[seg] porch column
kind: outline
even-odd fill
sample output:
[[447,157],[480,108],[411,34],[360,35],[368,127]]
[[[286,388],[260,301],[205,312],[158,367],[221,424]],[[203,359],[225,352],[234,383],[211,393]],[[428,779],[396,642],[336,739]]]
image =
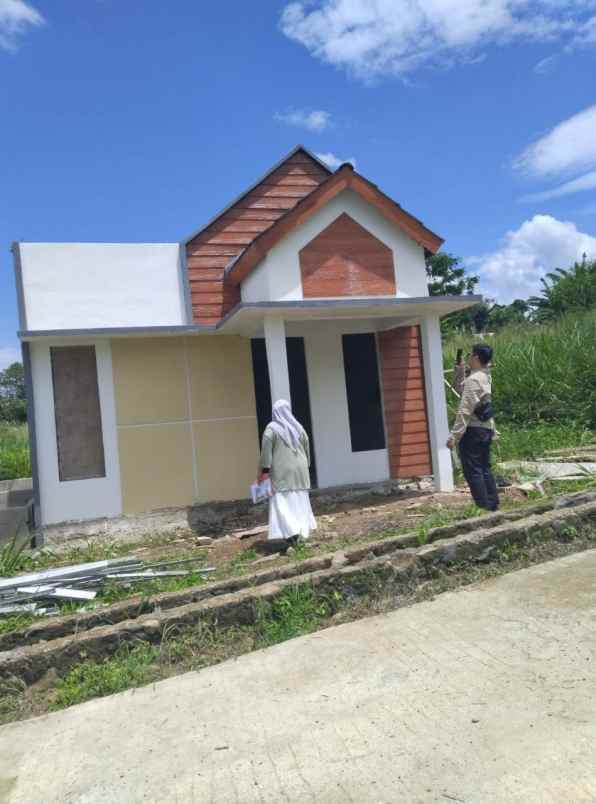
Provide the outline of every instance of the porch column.
[[280,399],[284,399],[291,403],[289,375],[286,346],[285,323],[283,319],[275,316],[266,316],[264,320],[264,328],[267,358],[269,372],[272,404]]
[[434,477],[436,490],[446,492],[454,490],[452,462],[450,450],[445,446],[449,433],[446,398],[444,384],[441,335],[439,317],[429,316],[420,321],[421,334],[428,415],[428,421]]

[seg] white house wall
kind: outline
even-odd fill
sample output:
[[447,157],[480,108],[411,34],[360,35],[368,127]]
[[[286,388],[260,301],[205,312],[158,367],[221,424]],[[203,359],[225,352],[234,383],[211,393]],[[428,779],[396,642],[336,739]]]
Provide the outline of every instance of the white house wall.
[[[69,520],[81,520],[119,516],[122,512],[122,505],[116,427],[116,415],[113,386],[110,342],[106,340],[95,341],[65,340],[31,344],[31,364],[34,389],[34,408],[35,412],[42,526]],[[95,345],[96,355],[106,477],[61,482],[59,476],[52,374],[50,356],[50,345]]]
[[25,312],[25,327],[29,330],[62,330],[82,328],[87,329],[108,327],[161,326],[187,324],[179,244],[20,243],[19,247]]
[[287,323],[287,336],[304,336],[314,446],[319,487],[382,481],[389,478],[388,454],[386,449],[352,453],[342,343],[342,334],[375,332],[375,322],[364,321],[319,321],[302,324]]
[[242,302],[295,300],[303,298],[299,257],[299,251],[343,213],[346,213],[389,247],[393,251],[397,297],[420,297],[428,295],[428,291],[423,247],[418,244],[400,228],[386,219],[382,214],[351,190],[346,190],[334,198],[307,221],[295,229],[270,250],[266,257],[241,284]]

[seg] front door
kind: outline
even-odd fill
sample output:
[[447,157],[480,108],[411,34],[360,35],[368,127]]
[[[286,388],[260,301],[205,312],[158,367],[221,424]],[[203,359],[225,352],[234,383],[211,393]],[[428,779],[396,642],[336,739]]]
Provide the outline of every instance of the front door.
[[[310,439],[311,453],[311,465],[310,469],[311,483],[313,487],[317,486],[315,459],[315,452],[313,439],[309,391],[304,342],[304,338],[298,337],[286,338],[286,345],[292,409],[295,416],[305,429]],[[260,442],[265,428],[271,419],[272,404],[265,342],[265,338],[256,338],[251,341],[257,416]]]

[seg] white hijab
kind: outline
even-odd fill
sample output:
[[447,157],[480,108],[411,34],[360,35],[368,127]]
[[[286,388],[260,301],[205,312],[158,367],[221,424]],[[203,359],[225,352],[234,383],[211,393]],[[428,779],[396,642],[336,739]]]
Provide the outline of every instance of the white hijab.
[[305,431],[302,426],[292,414],[290,404],[286,400],[280,399],[273,406],[271,427],[282,439],[286,445],[296,452],[301,437]]

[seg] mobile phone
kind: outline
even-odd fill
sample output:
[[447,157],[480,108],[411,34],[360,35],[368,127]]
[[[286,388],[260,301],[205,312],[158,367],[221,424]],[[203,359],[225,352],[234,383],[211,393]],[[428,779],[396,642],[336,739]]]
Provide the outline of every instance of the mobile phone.
[[456,359],[455,361],[456,365],[461,365],[462,361],[463,348],[459,348],[456,353]]

